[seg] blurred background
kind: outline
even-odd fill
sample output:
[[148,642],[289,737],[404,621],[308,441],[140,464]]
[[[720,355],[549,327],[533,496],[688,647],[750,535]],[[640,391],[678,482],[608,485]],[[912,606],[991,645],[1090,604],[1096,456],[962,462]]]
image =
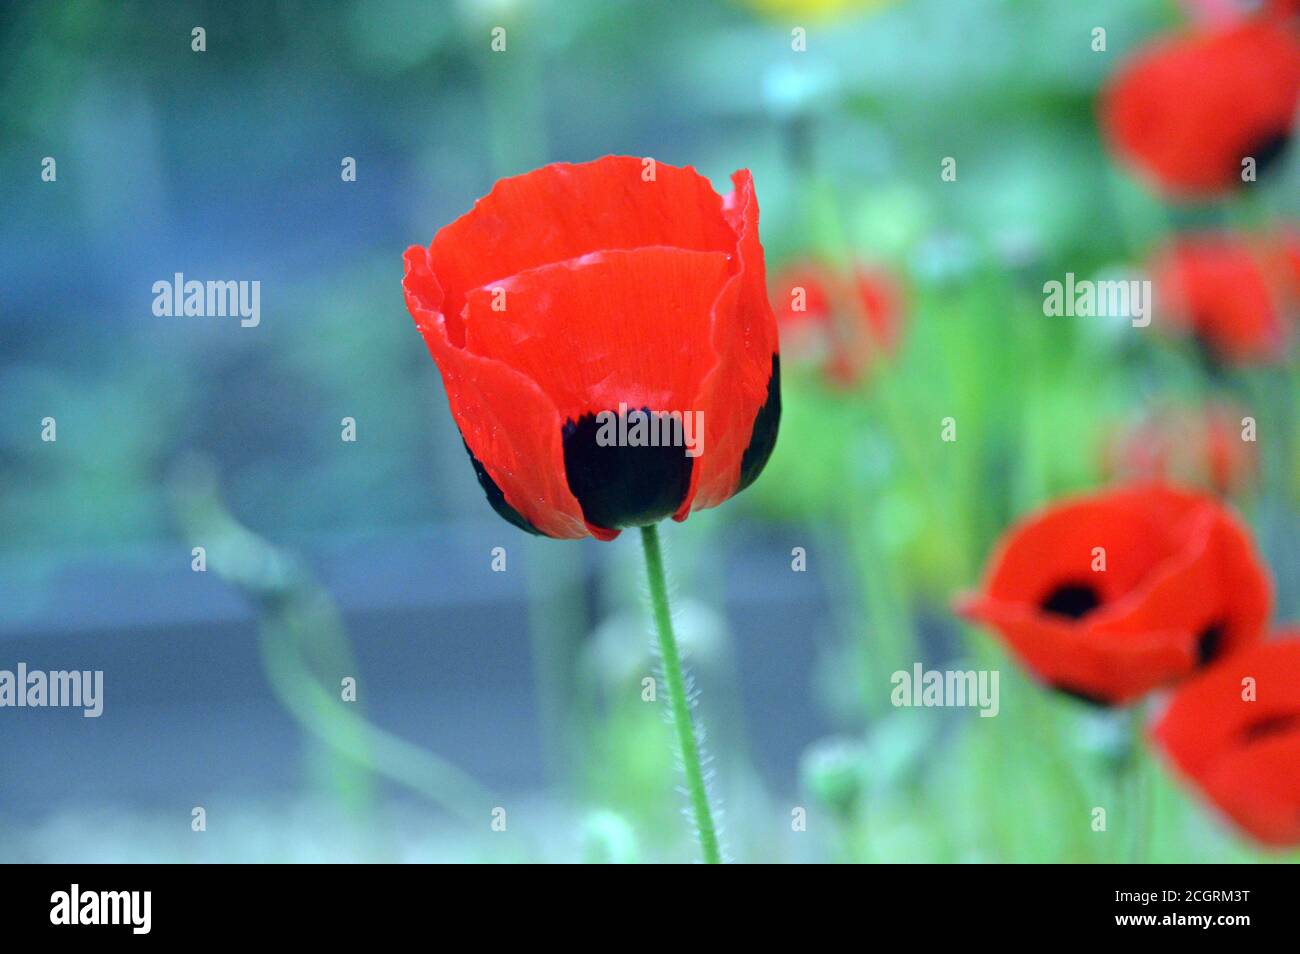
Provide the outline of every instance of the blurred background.
[[[1126,718],[1044,692],[949,609],[1014,516],[1124,474],[1127,434],[1202,404],[1208,379],[1191,346],[1114,320],[1044,317],[1042,283],[1065,276],[1133,275],[1175,228],[1263,228],[1297,219],[1295,158],[1241,202],[1170,206],[1108,154],[1096,121],[1099,88],[1132,51],[1189,20],[1173,0],[911,0],[904,2],[585,0],[7,4],[0,14],[0,275],[0,668],[104,670],[103,717],[56,709],[0,710],[0,861],[669,861],[693,857],[663,713],[641,699],[641,680],[653,671],[637,541],[562,543],[525,537],[486,507],[449,414],[439,377],[402,303],[402,252],[467,210],[498,179],[547,163],[626,153],[697,168],[722,191],[735,168],[755,173],[770,278],[810,262],[840,274],[864,262],[879,279],[894,343],[844,378],[784,354],[786,413],[776,454],[760,482],[724,507],[663,528],[683,642],[699,689],[729,856],[742,861],[1098,861],[1128,858],[1126,835],[1089,830],[1088,807],[1113,804],[1120,766],[1139,759],[1158,820],[1142,848],[1150,860],[1246,860],[1259,856],[1132,742]],[[1278,581],[1278,620],[1296,619],[1300,548],[1293,364],[1218,375],[1216,402],[1271,410],[1275,436],[1225,477]],[[925,666],[1001,670],[1001,713],[891,707],[889,673]],[[154,316],[152,285],[185,277],[261,281],[261,321]],[[940,442],[940,420],[952,416],[959,440]],[[355,679],[356,703],[339,701],[344,679]]]

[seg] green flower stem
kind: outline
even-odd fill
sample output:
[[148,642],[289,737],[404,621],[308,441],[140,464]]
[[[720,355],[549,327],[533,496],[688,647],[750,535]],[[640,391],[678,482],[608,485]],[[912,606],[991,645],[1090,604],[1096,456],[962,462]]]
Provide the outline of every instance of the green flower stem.
[[1129,863],[1147,863],[1148,827],[1152,819],[1149,802],[1148,781],[1143,747],[1144,707],[1140,702],[1133,706],[1129,719],[1129,742],[1130,750],[1126,770],[1129,786],[1128,799],[1131,812],[1133,833],[1130,842]]
[[721,859],[716,831],[702,768],[698,743],[687,697],[681,663],[673,630],[661,550],[656,525],[641,527],[648,583],[673,722],[678,738],[690,801],[696,824],[703,861],[710,864],[720,863]]
[[364,768],[376,772],[429,799],[433,803],[467,821],[478,825],[498,798],[443,758],[370,723],[318,682],[293,645],[319,636],[317,631],[293,634],[294,624],[273,620],[262,623],[260,646],[265,669],[275,696],[305,731]]

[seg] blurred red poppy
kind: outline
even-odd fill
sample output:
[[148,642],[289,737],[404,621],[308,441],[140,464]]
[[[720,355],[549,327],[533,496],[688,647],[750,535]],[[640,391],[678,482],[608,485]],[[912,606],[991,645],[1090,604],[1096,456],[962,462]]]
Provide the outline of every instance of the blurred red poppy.
[[820,364],[829,382],[840,387],[852,387],[864,378],[879,359],[897,352],[903,313],[903,293],[897,281],[883,268],[859,265],[847,276],[827,265],[815,262],[800,262],[783,269],[771,285],[785,353],[795,361]]
[[489,501],[501,516],[523,529],[554,537],[612,539],[623,529],[717,505],[750,484],[762,469],[775,443],[780,411],[777,329],[768,300],[753,183],[747,170],[733,174],[734,191],[721,198],[696,171],[632,157],[607,157],[584,164],[556,164],[500,181],[471,211],[438,232],[431,245],[406,250],[404,287],[406,303],[443,377],[451,411]]
[[1253,158],[1257,177],[1282,154],[1292,134],[1300,88],[1300,35],[1279,17],[1260,17],[1220,27],[1199,29],[1145,47],[1113,76],[1103,91],[1100,107],[1102,127],[1112,149],[1162,193],[1174,198],[1213,198],[1243,185],[1243,160]]
[[1181,686],[1152,731],[1157,744],[1177,768],[1202,794],[1245,831],[1264,844],[1280,847],[1300,845],[1300,630],[1294,630],[1228,657]]
[[1209,488],[1226,497],[1246,488],[1258,474],[1257,443],[1243,438],[1243,420],[1247,415],[1243,409],[1216,404],[1201,408],[1185,407],[1162,408],[1130,427],[1117,431],[1103,449],[1103,469],[1111,478],[1128,481],[1170,480]]
[[1247,533],[1235,516],[1210,497],[1153,484],[1110,491],[1059,503],[1026,519],[1006,533],[990,562],[982,592],[962,598],[957,607],[964,617],[993,626],[1024,665],[1048,686],[1098,704],[1123,704],[1260,638],[1269,614],[1272,587]]
[[1157,253],[1151,264],[1157,313],[1162,325],[1193,335],[1214,360],[1236,364],[1273,362],[1284,358],[1300,293],[1300,270],[1297,266],[1300,244],[1293,235],[1255,239],[1227,232],[1183,235]]

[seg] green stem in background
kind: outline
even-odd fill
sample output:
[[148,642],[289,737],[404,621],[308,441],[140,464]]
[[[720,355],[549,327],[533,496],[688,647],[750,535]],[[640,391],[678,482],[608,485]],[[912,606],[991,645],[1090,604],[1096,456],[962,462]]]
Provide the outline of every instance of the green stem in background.
[[591,751],[583,738],[584,727],[592,724],[591,698],[576,676],[580,669],[581,641],[576,636],[589,631],[585,602],[582,566],[576,548],[546,548],[542,540],[526,540],[528,563],[526,581],[529,624],[537,689],[541,737],[547,779],[575,795],[584,752]]
[[874,499],[870,493],[862,493],[856,506],[847,507],[843,517],[843,526],[847,529],[851,560],[855,560],[862,589],[869,632],[862,644],[869,657],[863,665],[867,674],[863,703],[868,714],[874,719],[888,712],[890,674],[901,669],[909,669],[917,657],[917,639],[906,605],[906,598],[900,595],[901,584],[895,577],[894,564],[883,556],[884,545],[878,538],[878,522],[868,504],[860,502]]
[[685,689],[685,681],[672,624],[662,556],[656,525],[641,527],[648,584],[672,719],[677,736],[692,810],[694,815],[703,861],[713,865],[721,862],[718,841],[702,767],[698,742]]
[[1148,797],[1143,744],[1144,706],[1135,704],[1130,714],[1129,737],[1127,741],[1130,747],[1126,768],[1128,787],[1127,795],[1132,816],[1133,835],[1130,844],[1130,863],[1143,863],[1147,861],[1147,826],[1150,820],[1150,811],[1146,801]]
[[204,541],[210,552],[222,555],[212,563],[215,573],[258,604],[260,647],[264,668],[274,695],[301,727],[350,765],[389,778],[465,820],[480,824],[497,797],[451,763],[370,723],[358,710],[358,703],[343,702],[336,687],[339,675],[355,671],[343,622],[327,591],[313,580],[301,563],[236,521],[218,495],[216,468],[204,458],[189,458],[177,465],[169,484],[176,519],[190,537]]
[[437,755],[380,728],[353,712],[332,692],[325,689],[309,671],[294,647],[293,626],[275,620],[262,625],[261,651],[268,679],[277,698],[304,730],[367,769],[384,776],[429,799],[433,803],[469,822],[480,823],[497,799],[466,774]]

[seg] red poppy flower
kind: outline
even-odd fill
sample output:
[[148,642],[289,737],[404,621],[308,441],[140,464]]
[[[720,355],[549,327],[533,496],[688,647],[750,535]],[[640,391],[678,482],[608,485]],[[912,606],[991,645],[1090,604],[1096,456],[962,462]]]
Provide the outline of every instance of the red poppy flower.
[[1124,704],[1262,636],[1270,607],[1271,589],[1267,573],[1239,521],[1212,498],[1157,485],[1146,485],[1105,492],[1056,504],[1013,527],[1004,537],[989,566],[982,591],[959,602],[962,615],[994,627],[1023,664],[1048,686],[1099,704]]
[[805,261],[785,268],[771,285],[786,351],[795,355],[797,360],[820,363],[828,379],[837,386],[850,387],[858,383],[880,357],[897,351],[903,310],[901,290],[892,276],[883,269],[860,265],[846,278],[829,266]]
[[733,174],[734,191],[721,198],[697,172],[631,157],[607,157],[583,165],[556,164],[500,181],[471,211],[438,232],[430,246],[406,250],[405,301],[443,377],[450,407],[489,501],[501,516],[524,529],[552,537],[613,539],[621,529],[717,505],[754,481],[774,447],[780,410],[776,321],[767,299],[754,186],[747,170]]
[[835,306],[832,299],[838,296],[838,278],[833,268],[812,261],[787,265],[772,281],[772,297],[775,303],[775,314],[782,330],[799,328],[803,326],[822,326],[829,323]]
[[1163,193],[1176,198],[1204,198],[1218,196],[1242,185],[1243,159],[1254,157],[1257,176],[1281,155],[1293,131],[1297,101],[1300,96],[1300,36],[1279,18],[1263,17],[1212,29],[1199,30],[1147,46],[1116,74],[1104,90],[1100,109],[1103,129],[1112,148]]
[[1258,840],[1271,846],[1300,846],[1300,629],[1228,657],[1180,687],[1152,732],[1159,747],[1186,778],[1230,819]]
[[1163,324],[1193,334],[1213,358],[1230,363],[1264,363],[1282,359],[1286,350],[1293,313],[1300,296],[1300,271],[1296,265],[1296,246],[1290,237],[1254,240],[1227,233],[1206,233],[1180,237],[1156,255],[1151,267],[1155,288],[1155,301]]
[[1164,408],[1150,415],[1134,426],[1117,433],[1104,449],[1103,468],[1110,476],[1123,480],[1173,480],[1207,487],[1224,496],[1234,494],[1247,486],[1258,472],[1257,444],[1242,439],[1242,421],[1247,413],[1238,408],[1221,405],[1212,405],[1204,408]]

